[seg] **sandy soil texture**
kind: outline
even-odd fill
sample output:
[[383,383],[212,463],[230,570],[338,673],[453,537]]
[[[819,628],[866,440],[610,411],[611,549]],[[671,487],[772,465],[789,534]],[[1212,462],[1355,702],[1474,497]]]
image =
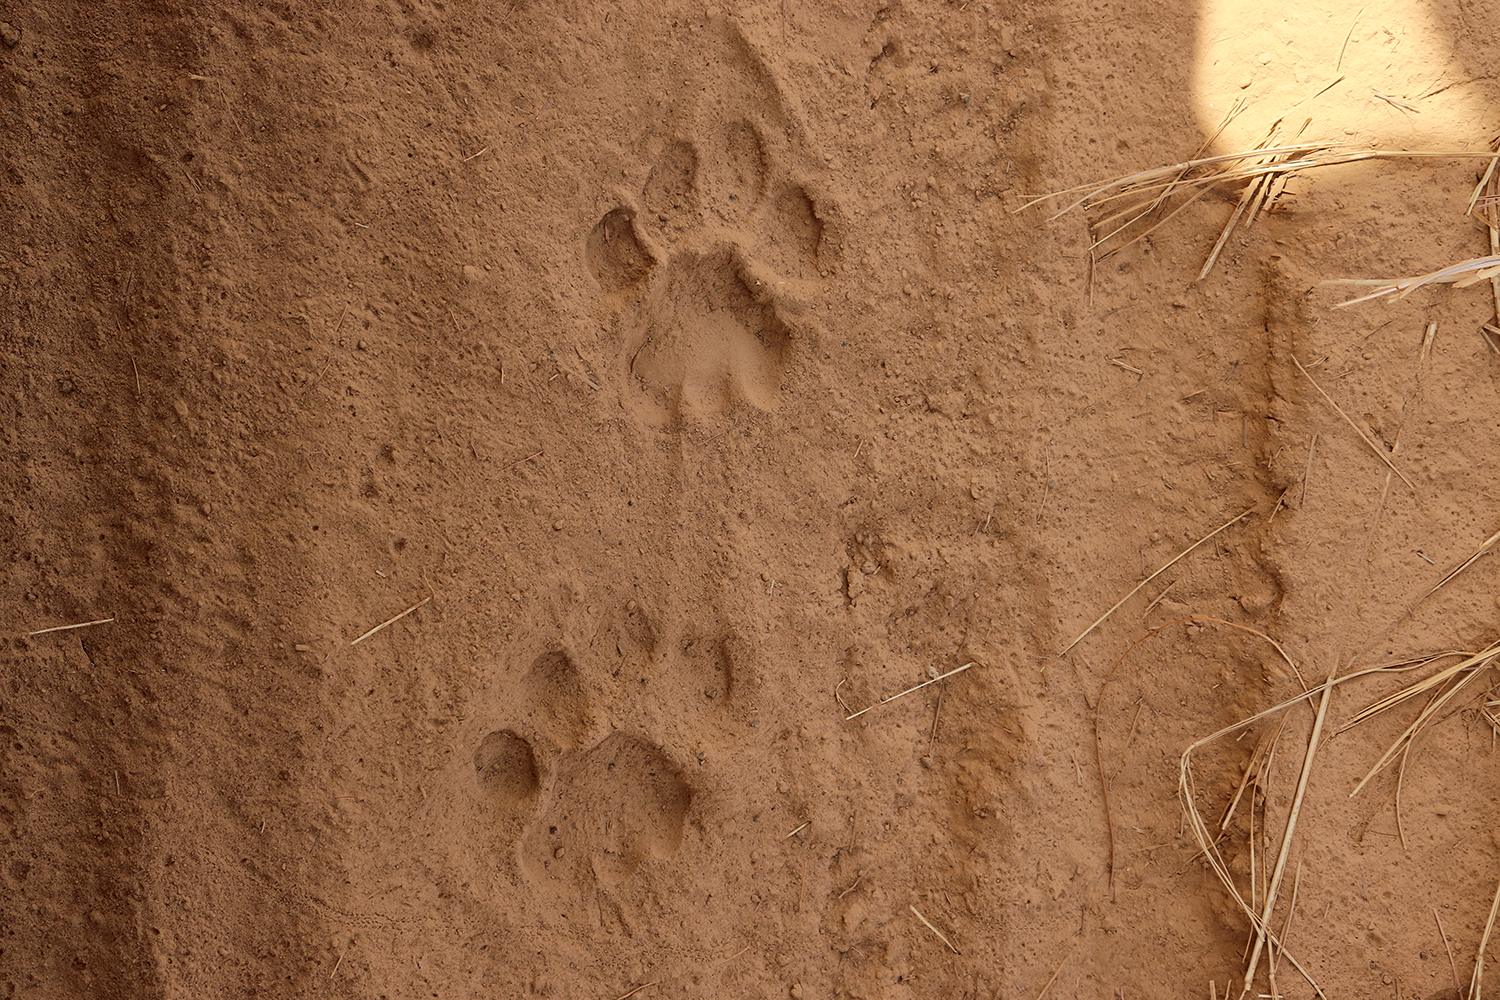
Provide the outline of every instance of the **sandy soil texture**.
[[[1385,158],[1299,172],[1198,278],[1245,185],[1181,197],[1092,252],[1115,206],[1024,205],[1030,197],[1275,140],[1482,153],[1496,136],[1500,13],[1492,2],[793,0],[748,3],[394,0],[105,4],[63,0],[0,10],[0,891],[0,997],[1109,998],[1241,996],[1256,914],[1274,906],[1251,993],[1336,998],[1467,997],[1500,872],[1495,671],[1483,652],[1500,640],[1500,402],[1496,293],[1488,281],[1354,306],[1327,279],[1408,276],[1493,252],[1479,157]],[[1377,699],[1445,669],[1442,685],[1351,725]],[[1409,750],[1355,788],[1411,725]]]

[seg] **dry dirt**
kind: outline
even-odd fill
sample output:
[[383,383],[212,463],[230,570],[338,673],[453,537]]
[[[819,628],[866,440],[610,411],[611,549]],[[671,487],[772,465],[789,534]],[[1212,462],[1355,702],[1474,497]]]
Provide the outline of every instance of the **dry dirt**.
[[[1212,149],[1243,148],[1285,113],[1287,133],[1374,146],[1486,149],[1496,126],[1497,7],[1487,2],[1282,5],[967,0],[705,3],[55,2],[2,10],[0,486],[0,997],[742,997],[1198,997],[1239,995],[1250,924],[1199,855],[1177,794],[1179,756],[1192,741],[1297,694],[1294,674],[1261,637],[1212,622],[1163,623],[1210,616],[1275,637],[1307,678],[1496,640],[1499,565],[1488,555],[1407,615],[1417,598],[1500,528],[1500,361],[1479,335],[1495,311],[1488,284],[1342,310],[1324,278],[1414,274],[1489,252],[1488,235],[1464,210],[1482,163],[1396,160],[1307,176],[1194,281],[1238,194],[1203,198],[1135,246],[1089,266],[1087,213],[1016,212],[1024,197],[1191,158],[1239,96],[1248,107]],[[1348,796],[1416,707],[1338,732],[1355,710],[1412,678],[1381,676],[1337,688],[1290,853],[1274,926],[1296,905],[1286,944],[1331,997],[1451,998],[1470,974],[1500,869],[1500,788],[1482,678],[1417,741],[1395,811],[1395,769]],[[1306,705],[1291,710],[1266,782],[1240,806],[1221,847],[1247,895],[1275,857],[1313,719]],[[1207,747],[1196,764],[1197,807],[1215,823],[1275,718]],[[1183,548],[1245,510],[1250,513],[1147,585],[1064,657],[1072,637]],[[1413,482],[1407,488],[1295,370],[1296,358]],[[851,720],[850,712],[968,662],[974,667]],[[1290,998],[1312,991],[1284,960],[1276,984]]]

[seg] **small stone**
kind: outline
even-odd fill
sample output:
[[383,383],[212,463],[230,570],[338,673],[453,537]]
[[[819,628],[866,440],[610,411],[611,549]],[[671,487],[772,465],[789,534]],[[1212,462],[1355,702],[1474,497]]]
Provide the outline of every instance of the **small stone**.
[[804,994],[802,983],[794,983],[790,989],[790,995],[793,1000],[803,1000]]
[[294,644],[294,650],[298,652],[312,652],[313,648],[308,644]]
[[562,520],[556,520],[552,526],[554,531],[562,531],[565,526],[565,522]]
[[22,35],[21,31],[10,23],[6,22],[0,21],[0,39],[8,48],[15,48],[20,42]]
[[556,848],[553,855],[555,859],[560,859],[564,857],[565,853],[565,848],[560,846]]
[[366,341],[362,339],[357,341],[356,346],[358,350],[363,351],[367,350],[368,345]]
[[212,510],[211,503],[205,502],[198,507],[204,517],[211,516]]
[[60,393],[65,395],[70,394],[75,391],[76,387],[75,383],[70,379],[64,378],[59,381],[58,385],[58,389]]

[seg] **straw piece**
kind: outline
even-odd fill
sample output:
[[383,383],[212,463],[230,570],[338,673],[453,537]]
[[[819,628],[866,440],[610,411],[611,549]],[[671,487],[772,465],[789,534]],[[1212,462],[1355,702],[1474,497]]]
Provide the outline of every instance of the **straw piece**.
[[1500,540],[1499,530],[1484,541],[1472,555],[1414,602],[1408,614],[1438,590],[1450,582],[1493,548]]
[[1310,776],[1312,765],[1319,742],[1333,688],[1331,688],[1336,668],[1330,668],[1328,681],[1323,690],[1302,767],[1297,789],[1290,809],[1270,887],[1267,894],[1254,948],[1244,979],[1244,991],[1248,993],[1252,987],[1263,947],[1270,929],[1270,923],[1284,870]]
[[106,619],[96,620],[68,625],[58,626],[36,630],[26,633],[28,637],[44,634],[81,628],[114,622],[115,618],[111,617]]
[[391,618],[377,625],[350,642],[351,646],[356,645],[380,631],[412,613],[427,603],[432,599],[432,595],[429,596]]
[[1301,364],[1294,354],[1292,358],[1297,368],[1308,380],[1327,403],[1356,433],[1387,466],[1415,493],[1417,489],[1408,477],[1396,467],[1386,451],[1375,444],[1364,432],[1321,387]]
[[955,954],[961,954],[948,938],[939,930],[923,915],[913,906],[909,905],[908,909],[930,930]]
[[[1055,219],[1085,205],[1094,205],[1150,190],[1169,189],[1190,185],[1200,186],[1247,180],[1262,174],[1290,173],[1297,170],[1365,161],[1370,159],[1495,158],[1494,151],[1454,150],[1354,150],[1349,145],[1323,142],[1308,142],[1250,149],[1242,152],[1216,155],[1137,172],[1107,181],[1085,184],[1033,197],[1011,212],[1015,214],[1046,201],[1083,192],[1081,196],[1050,217]],[[1298,157],[1269,165],[1261,163],[1246,166],[1231,166],[1245,160],[1265,158],[1269,156]],[[1208,167],[1228,167],[1222,171],[1203,177],[1183,179],[1187,173]]]
[[660,981],[656,981],[642,984],[614,999],[617,1000],[627,1000],[649,987],[659,985]]
[[1455,996],[1462,996],[1462,989],[1451,946],[1448,939],[1439,914],[1437,908],[1433,906],[1433,913],[1439,929],[1441,938],[1445,946],[1455,987]]
[[1368,286],[1377,289],[1365,295],[1336,304],[1334,308],[1342,308],[1389,296],[1400,299],[1429,284],[1444,283],[1463,288],[1500,275],[1500,254],[1461,261],[1422,275],[1402,278],[1358,279],[1332,279],[1320,283],[1326,285]]
[[852,714],[846,716],[845,721],[851,720],[872,710],[913,692],[976,666],[976,662],[969,662],[955,669],[891,696]]
[[1064,655],[1107,619],[1126,602],[1154,579],[1204,543],[1253,512],[1253,508],[1249,508],[1201,538],[1143,580],[1060,651],[1059,656]]
[[1469,993],[1469,1000],[1481,1000],[1481,993],[1485,956],[1489,940],[1497,919],[1497,913],[1500,913],[1500,883],[1497,883],[1496,893],[1488,919],[1478,950]]
[[[1260,915],[1248,905],[1236,884],[1228,866],[1195,803],[1197,792],[1193,777],[1192,759],[1195,752],[1207,745],[1243,729],[1324,691],[1371,675],[1414,668],[1409,663],[1366,668],[1330,679],[1315,689],[1281,702],[1197,740],[1182,753],[1179,763],[1179,796],[1190,827],[1202,853],[1232,900],[1255,926],[1260,920]],[[1307,980],[1320,998],[1327,1000],[1327,996],[1305,968],[1274,933],[1267,932],[1267,938],[1284,958]]]
[[1038,993],[1035,1000],[1041,1000],[1046,995],[1047,991],[1058,977],[1069,958],[1071,958],[1076,946],[1061,960],[1057,968]]
[[1341,727],[1341,732],[1411,697],[1440,688],[1457,678],[1456,682],[1434,696],[1413,721],[1350,793],[1351,798],[1358,794],[1373,777],[1388,765],[1403,748],[1408,746],[1439,711],[1500,654],[1500,642],[1429,677],[1380,700],[1358,713]]
[[1240,200],[1223,229],[1200,271],[1197,280],[1201,282],[1208,276],[1239,220],[1245,215],[1247,207],[1253,202],[1257,204],[1266,184],[1266,177],[1262,176],[1247,186]]

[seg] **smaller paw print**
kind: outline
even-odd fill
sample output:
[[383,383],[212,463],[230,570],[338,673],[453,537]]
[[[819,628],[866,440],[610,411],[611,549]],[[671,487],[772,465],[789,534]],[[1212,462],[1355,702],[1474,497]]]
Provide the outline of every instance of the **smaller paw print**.
[[811,337],[797,301],[815,291],[811,286],[834,265],[827,230],[833,211],[774,168],[760,131],[746,120],[708,138],[711,155],[700,156],[697,144],[680,140],[669,143],[657,157],[636,201],[629,199],[603,216],[588,235],[585,254],[596,281],[619,304],[623,362],[634,412],[653,424],[675,416],[720,413],[741,402],[765,411],[775,410],[783,380]]

